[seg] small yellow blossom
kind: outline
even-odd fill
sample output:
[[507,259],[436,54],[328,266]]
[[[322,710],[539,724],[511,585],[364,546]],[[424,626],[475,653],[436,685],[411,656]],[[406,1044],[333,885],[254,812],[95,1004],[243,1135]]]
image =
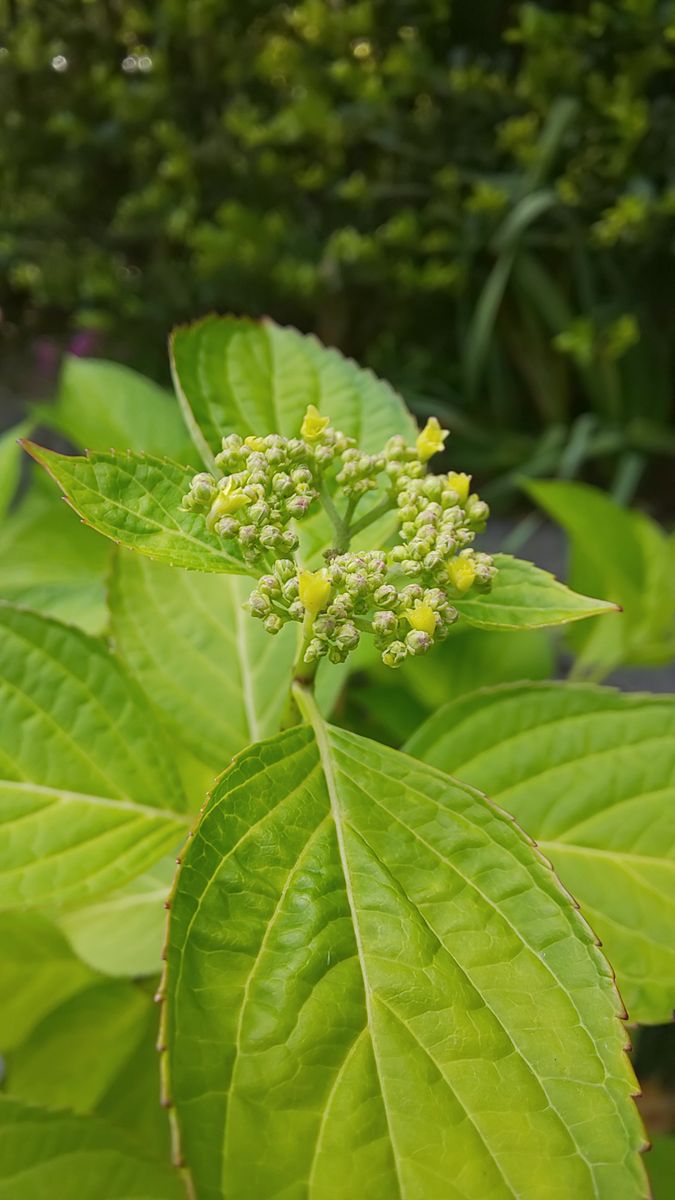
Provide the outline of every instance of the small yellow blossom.
[[310,404],[306,410],[300,430],[302,438],[310,442],[319,440],[327,428],[330,424],[330,418],[322,416],[314,405]]
[[299,592],[299,598],[307,613],[314,617],[327,606],[331,592],[331,584],[324,569],[313,572],[302,570],[298,574]]
[[436,417],[430,417],[425,426],[416,439],[416,450],[421,461],[425,462],[443,449],[444,443],[448,436],[448,431],[442,429]]
[[245,444],[250,447],[253,451],[262,453],[267,449],[266,442],[264,437],[251,435],[245,438]]
[[473,563],[470,559],[462,558],[454,558],[447,565],[447,572],[450,582],[456,591],[463,594],[469,590],[475,580],[476,574],[476,570]]
[[471,481],[471,476],[464,473],[449,472],[447,478],[448,486],[458,494],[460,504],[465,504],[468,498]]
[[428,603],[418,602],[413,609],[405,610],[404,615],[408,621],[412,629],[423,632],[431,636],[434,634],[438,619],[437,614]]
[[230,476],[226,481],[224,486],[219,490],[206,519],[208,529],[212,528],[221,517],[231,514],[246,506],[249,501]]

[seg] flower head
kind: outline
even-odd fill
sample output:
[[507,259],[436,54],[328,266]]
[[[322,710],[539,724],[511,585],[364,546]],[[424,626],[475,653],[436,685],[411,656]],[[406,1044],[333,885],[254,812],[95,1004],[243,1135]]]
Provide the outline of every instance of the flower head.
[[457,494],[460,504],[465,505],[468,498],[471,481],[471,476],[464,473],[460,473],[452,471],[447,474],[447,482],[449,487]]
[[422,462],[426,462],[434,455],[442,450],[449,433],[441,428],[440,424],[435,417],[430,417],[425,426],[416,439],[416,447],[419,458]]
[[330,418],[322,416],[314,405],[310,404],[308,406],[303,419],[300,432],[302,438],[311,443],[320,439],[330,424]]
[[330,597],[332,586],[324,568],[314,572],[302,570],[298,574],[299,592],[299,598],[304,607],[305,611],[314,617],[326,607]]
[[432,637],[435,631],[438,619],[437,613],[432,608],[430,604],[418,601],[413,608],[405,610],[404,615],[413,630],[420,631]]
[[457,557],[451,560],[447,565],[447,573],[451,584],[456,591],[463,594],[470,589],[476,577],[476,568],[473,562],[468,558]]

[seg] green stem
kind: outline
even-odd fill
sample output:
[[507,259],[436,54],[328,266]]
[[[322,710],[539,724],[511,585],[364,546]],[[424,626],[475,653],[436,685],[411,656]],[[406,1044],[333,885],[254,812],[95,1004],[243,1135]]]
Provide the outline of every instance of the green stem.
[[306,691],[312,692],[319,663],[318,658],[309,664],[304,661],[304,656],[312,636],[313,620],[306,619],[302,628],[302,636],[299,649],[294,664],[291,685],[281,719],[281,728],[285,730],[299,723],[300,711],[296,702],[295,689],[299,687]]
[[352,525],[349,529],[349,538],[362,531],[393,508],[392,498],[386,497],[382,502],[373,508]]
[[297,680],[292,687],[292,692],[299,711],[306,723],[311,724],[315,731],[323,730],[324,722],[314,695],[313,688],[305,686]]
[[335,541],[334,548],[335,552],[340,554],[345,553],[349,546],[350,532],[348,524],[340,515],[334,503],[326,484],[322,481],[319,487],[319,492],[322,504],[334,528],[335,534]]

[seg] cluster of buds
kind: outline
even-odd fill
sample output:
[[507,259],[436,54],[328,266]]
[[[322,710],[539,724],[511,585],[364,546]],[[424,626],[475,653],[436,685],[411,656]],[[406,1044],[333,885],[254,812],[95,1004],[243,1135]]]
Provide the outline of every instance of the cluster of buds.
[[[296,439],[273,435],[243,439],[234,434],[225,438],[215,464],[224,472],[221,478],[205,473],[196,475],[183,508],[204,513],[208,529],[238,542],[247,561],[260,561],[263,573],[249,599],[249,611],[274,635],[290,621],[302,625],[304,662],[310,664],[325,656],[340,663],[357,647],[364,632],[372,636],[385,664],[396,668],[409,656],[421,655],[446,636],[459,613],[452,603],[471,590],[488,591],[495,571],[490,557],[471,548],[476,534],[484,528],[489,509],[470,488],[471,476],[455,472],[437,475],[427,473],[427,461],[442,449],[447,434],[432,417],[411,446],[401,437],[390,438],[380,455],[357,450],[353,440],[332,428],[329,420],[310,404]],[[305,517],[320,497],[333,496],[326,509],[344,534],[362,497],[376,490],[385,498],[372,510],[374,515],[388,508],[398,516],[399,540],[390,550],[326,552],[327,565],[316,571],[305,570],[295,557],[299,540],[293,524]],[[336,508],[341,495],[347,503],[343,515]],[[358,524],[362,530],[371,519],[368,513]]]
[[274,434],[263,437],[251,436],[243,439],[235,433],[223,438],[221,451],[214,462],[224,472],[220,479],[204,471],[193,478],[189,492],[183,499],[183,509],[204,513],[207,528],[225,539],[237,542],[246,561],[254,562],[267,558],[286,557],[298,548],[298,536],[290,524],[307,516],[318,496],[317,483],[321,471],[340,453],[349,453],[354,441],[330,427],[329,419],[320,415],[311,405],[304,418],[300,438],[286,438]]

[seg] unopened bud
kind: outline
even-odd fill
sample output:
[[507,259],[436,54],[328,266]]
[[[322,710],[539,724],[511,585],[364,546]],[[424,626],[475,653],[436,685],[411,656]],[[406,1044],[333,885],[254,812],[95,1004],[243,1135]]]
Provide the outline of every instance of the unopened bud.
[[382,652],[382,662],[387,666],[394,668],[400,666],[407,656],[408,651],[405,644],[401,641],[394,641]]

